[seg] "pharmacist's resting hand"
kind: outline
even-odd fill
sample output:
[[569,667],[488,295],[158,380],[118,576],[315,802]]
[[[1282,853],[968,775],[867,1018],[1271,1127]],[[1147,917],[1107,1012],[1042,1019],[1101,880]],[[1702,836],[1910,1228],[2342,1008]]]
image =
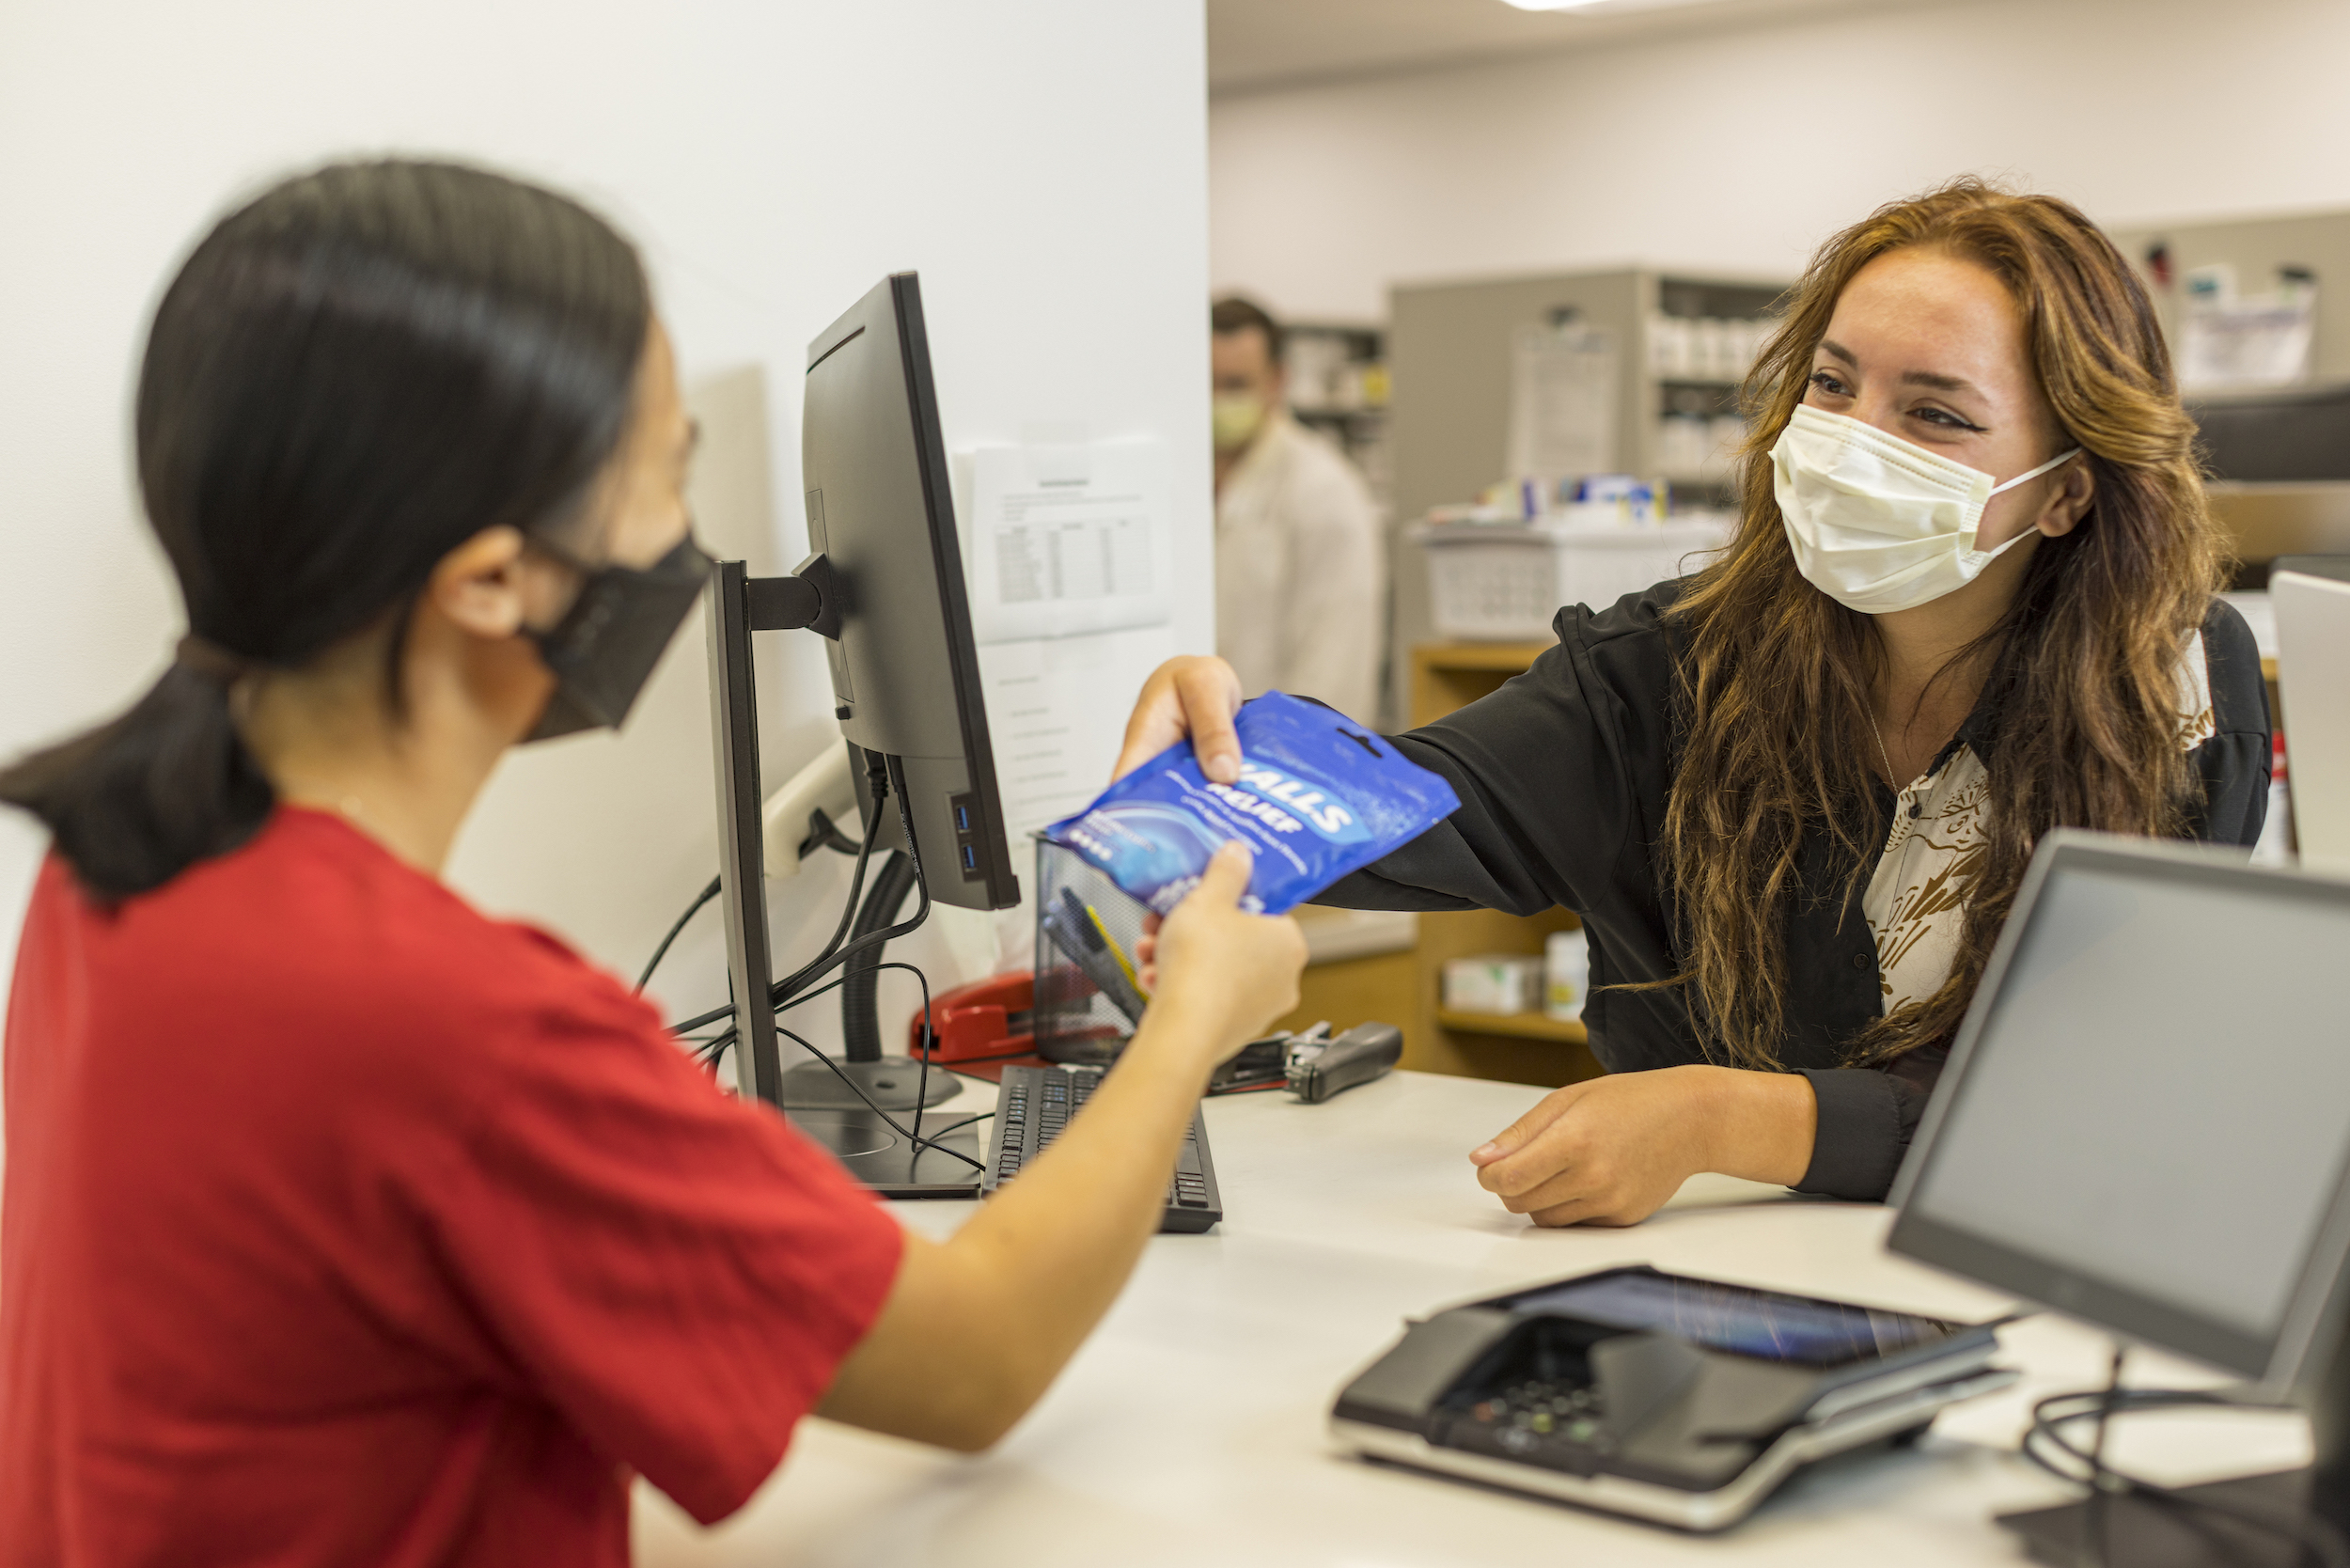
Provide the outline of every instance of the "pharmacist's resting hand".
[[1120,754],[1112,774],[1113,781],[1184,738],[1190,737],[1202,772],[1212,781],[1229,784],[1238,781],[1242,749],[1232,722],[1243,697],[1239,677],[1224,660],[1209,656],[1182,656],[1164,663],[1147,681],[1127,724]]
[[1183,1024],[1183,1034],[1201,1040],[1218,1063],[1261,1034],[1266,1024],[1297,1006],[1299,979],[1307,954],[1303,934],[1292,918],[1245,914],[1236,905],[1247,886],[1251,862],[1247,848],[1234,840],[1219,849],[1197,887],[1165,918],[1153,940],[1154,980],[1151,1009]]
[[1500,1198],[1505,1208],[1544,1226],[1634,1224],[1656,1211],[1692,1174],[1710,1168],[1706,1127],[1712,1112],[1713,1067],[1686,1066],[1611,1074],[1559,1089],[1470,1156],[1481,1185]]

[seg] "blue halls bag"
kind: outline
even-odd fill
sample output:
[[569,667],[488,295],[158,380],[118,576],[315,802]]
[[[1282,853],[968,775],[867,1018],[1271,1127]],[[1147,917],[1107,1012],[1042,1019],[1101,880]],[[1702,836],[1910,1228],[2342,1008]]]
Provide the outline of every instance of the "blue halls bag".
[[1385,739],[1357,727],[1336,711],[1277,692],[1245,702],[1235,719],[1243,755],[1239,782],[1229,786],[1205,779],[1189,741],[1180,742],[1112,785],[1085,810],[1048,826],[1044,837],[1084,857],[1151,910],[1166,914],[1196,885],[1215,851],[1228,840],[1242,839],[1254,854],[1254,867],[1243,907],[1252,912],[1282,914],[1426,831],[1458,808],[1459,799],[1442,776],[1403,760]]

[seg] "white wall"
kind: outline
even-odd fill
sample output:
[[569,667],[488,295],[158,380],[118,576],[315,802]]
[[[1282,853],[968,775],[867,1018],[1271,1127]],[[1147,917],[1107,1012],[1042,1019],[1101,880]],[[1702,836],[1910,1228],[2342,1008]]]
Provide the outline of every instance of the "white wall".
[[[803,551],[796,413],[806,341],[889,270],[920,269],[949,448],[1016,440],[1031,422],[1084,423],[1095,438],[1157,434],[1172,450],[1178,624],[1104,651],[1105,691],[1167,647],[1212,647],[1209,462],[1206,443],[1204,49],[1199,0],[1105,7],[1089,1],[678,0],[656,8],[598,0],[410,0],[401,4],[0,2],[0,754],[86,723],[131,699],[159,670],[180,626],[176,595],[138,521],[125,436],[131,381],[150,305],[180,253],[231,197],[294,165],[356,150],[431,151],[494,163],[581,193],[632,230],[647,250],[688,384],[732,415],[704,486],[709,529],[770,570]],[[460,846],[451,879],[491,908],[536,917],[631,972],[715,863],[699,619],[681,637],[625,735],[564,742],[509,759]],[[770,783],[836,736],[815,639],[775,638],[763,700]],[[846,885],[838,859],[777,891],[779,947],[804,949]],[[724,999],[715,922],[707,915],[658,987],[684,1009]],[[24,822],[0,821],[0,958],[40,845]],[[983,928],[975,956],[917,944],[949,982],[986,960]],[[757,373],[767,389],[764,450],[758,431]],[[1107,698],[1099,723],[1111,737],[1123,714]]]
[[1290,315],[1379,318],[1388,283],[1635,261],[1791,276],[1820,240],[1880,204],[1966,171],[2008,173],[2073,200],[2107,223],[2224,216],[2350,204],[2350,99],[2341,76],[2350,54],[2350,5],[2315,0],[1952,0],[1944,4],[1673,35],[1650,42],[1326,86],[1219,98],[1210,110],[1212,274],[1219,289],[1247,288]]

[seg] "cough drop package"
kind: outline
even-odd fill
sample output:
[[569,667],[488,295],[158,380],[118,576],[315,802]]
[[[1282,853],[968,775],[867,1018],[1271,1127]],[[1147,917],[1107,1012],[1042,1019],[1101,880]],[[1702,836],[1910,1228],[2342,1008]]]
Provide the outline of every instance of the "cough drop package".
[[1166,750],[1111,786],[1084,811],[1047,826],[1043,836],[1097,866],[1122,889],[1155,912],[1167,913],[1191,890],[1218,847],[1237,838],[1252,851],[1255,864],[1243,907],[1254,912],[1281,914],[1413,839],[1457,809],[1460,802],[1444,778],[1402,758],[1386,741],[1329,709],[1277,692],[1244,703],[1235,720],[1244,757],[1240,778],[1230,786],[1205,778],[1187,740]]

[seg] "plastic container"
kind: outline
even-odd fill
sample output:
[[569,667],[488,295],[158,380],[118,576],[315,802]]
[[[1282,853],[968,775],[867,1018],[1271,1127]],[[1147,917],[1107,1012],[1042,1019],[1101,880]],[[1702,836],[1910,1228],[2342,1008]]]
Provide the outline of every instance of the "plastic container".
[[1101,1064],[1113,1059],[1134,1034],[1136,1021],[1127,1013],[1139,990],[1124,991],[1146,911],[1086,858],[1040,838],[1037,842],[1035,982],[1031,1015],[1037,1053],[1054,1062]]
[[1427,565],[1434,631],[1441,637],[1465,640],[1524,641],[1546,637],[1559,608],[1574,603],[1603,609],[1622,596],[1697,569],[1728,541],[1730,529],[1717,518],[1640,526],[1590,526],[1543,521],[1526,525],[1422,524],[1407,531],[1406,538],[1421,546]]

